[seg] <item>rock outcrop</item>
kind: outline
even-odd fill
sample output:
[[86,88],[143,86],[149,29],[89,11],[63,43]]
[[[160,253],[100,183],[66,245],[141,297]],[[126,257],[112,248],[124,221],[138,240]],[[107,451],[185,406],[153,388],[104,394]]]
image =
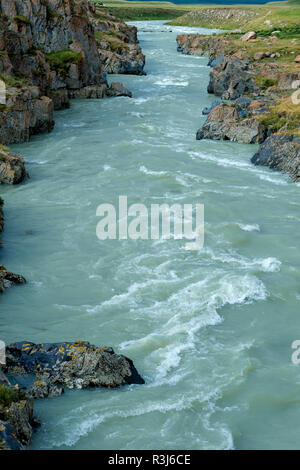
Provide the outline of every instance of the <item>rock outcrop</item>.
[[28,393],[35,398],[39,398],[47,396],[57,396],[63,393],[64,388],[77,389],[102,386],[111,388],[127,384],[141,384],[145,382],[138,373],[131,360],[124,356],[115,354],[112,348],[108,347],[99,348],[83,341],[42,344],[35,344],[28,342],[15,343],[7,347],[6,351],[7,365],[5,370],[11,374],[35,374],[38,379],[30,389]]
[[[178,50],[184,53],[209,57],[208,65],[212,66],[207,92],[233,102],[214,102],[210,108],[205,108],[201,113],[209,116],[203,126],[197,131],[196,138],[200,139],[228,140],[252,144],[261,144],[259,151],[251,158],[254,164],[267,166],[288,173],[294,180],[299,181],[299,141],[300,121],[299,104],[293,100],[293,94],[299,85],[300,75],[299,66],[290,61],[290,54],[297,55],[292,39],[288,46],[286,40],[282,42],[273,34],[270,38],[260,37],[252,31],[237,39],[234,35],[228,34],[224,36],[182,35],[177,36]],[[285,58],[280,63],[275,60]]]
[[290,177],[296,181],[300,181],[300,138],[287,134],[278,133],[267,138],[254,155],[251,160],[255,165],[261,165],[287,173]]
[[[40,424],[33,415],[33,399],[59,396],[64,392],[64,388],[73,389],[82,389],[90,387],[102,387],[113,388],[125,385],[146,383],[137,371],[131,359],[115,353],[111,347],[104,347],[100,348],[85,341],[39,344],[28,342],[15,343],[6,347],[6,364],[0,372],[0,449],[22,450],[31,440],[33,429]],[[24,374],[35,376],[35,382],[25,390],[20,390],[18,386],[12,387],[6,377],[4,373],[17,376]]]
[[228,140],[243,143],[260,143],[264,141],[267,133],[265,126],[257,119],[253,118],[248,118],[240,120],[239,114],[237,109],[234,105],[220,104],[211,110],[205,123],[197,132],[196,136],[197,140],[205,139],[222,140]]
[[8,150],[2,147],[0,150],[0,184],[17,184],[23,181],[28,175],[25,169],[25,165],[23,157],[20,155],[10,153]]
[[7,271],[7,270],[4,266],[0,264],[0,293],[2,293],[8,288],[13,286],[14,285],[18,285],[25,284],[26,282],[25,278],[23,276]]
[[27,397],[24,391],[17,386],[12,387],[0,368],[0,450],[23,450],[30,442],[34,427],[38,425],[37,421],[33,416],[33,399]]
[[53,111],[68,107],[70,98],[103,98],[107,96],[114,96],[113,90],[109,90],[104,72],[143,74],[145,59],[138,44],[136,27],[129,26],[113,17],[102,12],[87,0],[0,0],[0,79],[6,83],[6,103],[0,106],[0,143],[7,144],[26,142],[34,134],[51,131],[54,125]]
[[141,50],[137,36],[137,27],[126,24],[109,14],[101,6],[96,8],[96,18],[93,22],[97,44],[103,71],[107,73],[145,75],[144,69],[145,63],[145,57]]

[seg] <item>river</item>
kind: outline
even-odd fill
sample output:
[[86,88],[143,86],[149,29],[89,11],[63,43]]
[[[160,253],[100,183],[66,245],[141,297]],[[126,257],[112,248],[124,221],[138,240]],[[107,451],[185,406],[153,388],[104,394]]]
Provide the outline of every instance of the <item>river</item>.
[[[75,100],[70,109],[55,113],[56,126],[52,133],[36,136],[28,143],[11,147],[24,156],[32,179],[16,187],[1,186],[1,195],[5,200],[6,227],[3,236],[2,263],[12,271],[23,273],[29,284],[10,289],[1,297],[0,318],[1,338],[7,343],[19,340],[46,342],[85,340],[98,345],[112,345],[115,351],[131,357],[146,383],[114,390],[101,389],[68,391],[61,397],[36,401],[35,410],[43,425],[34,435],[30,449],[222,449],[299,448],[300,392],[300,366],[293,364],[291,343],[300,337],[300,257],[299,244],[300,222],[300,188],[284,175],[249,163],[257,147],[229,142],[195,141],[195,133],[204,121],[201,110],[217,98],[206,93],[209,74],[206,58],[181,55],[176,50],[176,34],[187,31],[209,31],[198,28],[169,27],[158,21],[137,23],[141,45],[147,58],[147,76],[115,76],[108,79],[123,82],[133,93],[133,99]],[[153,203],[205,204],[205,245],[201,251],[185,251],[185,240],[99,240],[96,236],[96,207],[102,203],[117,204],[119,195],[128,195],[128,203],[143,202],[148,208]]]

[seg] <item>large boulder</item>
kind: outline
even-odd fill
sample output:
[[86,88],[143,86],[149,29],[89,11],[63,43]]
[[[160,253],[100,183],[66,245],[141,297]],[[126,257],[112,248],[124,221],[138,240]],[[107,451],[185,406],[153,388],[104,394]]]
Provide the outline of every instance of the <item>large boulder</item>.
[[240,120],[237,108],[232,105],[222,104],[213,108],[202,128],[197,131],[196,138],[198,140],[204,139],[221,140],[227,140],[250,144],[263,142],[266,137],[266,130],[264,125],[258,120],[254,118],[248,118]]
[[252,31],[245,33],[240,39],[244,42],[248,42],[250,40],[256,39],[257,37],[257,36],[256,32]]

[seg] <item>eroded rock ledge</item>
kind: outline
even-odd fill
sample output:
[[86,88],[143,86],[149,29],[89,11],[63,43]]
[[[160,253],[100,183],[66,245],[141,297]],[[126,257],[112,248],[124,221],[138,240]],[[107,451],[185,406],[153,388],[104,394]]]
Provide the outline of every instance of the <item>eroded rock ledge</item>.
[[[33,416],[33,399],[61,396],[65,388],[72,389],[82,389],[90,387],[103,387],[112,388],[132,384],[145,384],[144,379],[140,376],[131,359],[115,353],[111,347],[104,347],[100,348],[85,341],[37,344],[29,342],[20,342],[9,345],[6,349],[6,365],[0,373],[0,448],[20,449],[29,444],[32,434],[33,427],[39,423]],[[10,385],[4,373],[10,376],[27,375],[35,375],[35,382],[24,391]],[[6,403],[1,399],[6,393]]]
[[[300,67],[297,61],[297,39],[282,42],[275,36],[264,38],[258,38],[255,32],[249,32],[241,37],[237,34],[223,36],[181,35],[177,36],[178,52],[209,57],[208,65],[212,67],[207,92],[220,97],[222,101],[214,102],[211,108],[203,110],[203,114],[207,114],[207,119],[203,126],[196,133],[196,139],[230,140],[243,143],[256,144],[261,144],[260,149],[252,159],[253,163],[263,165],[286,172],[296,181],[300,180],[299,142],[300,128],[300,113],[299,104],[292,102],[292,96],[295,90],[295,83],[300,80]],[[290,61],[292,53],[295,60]],[[232,100],[226,103],[222,100]]]

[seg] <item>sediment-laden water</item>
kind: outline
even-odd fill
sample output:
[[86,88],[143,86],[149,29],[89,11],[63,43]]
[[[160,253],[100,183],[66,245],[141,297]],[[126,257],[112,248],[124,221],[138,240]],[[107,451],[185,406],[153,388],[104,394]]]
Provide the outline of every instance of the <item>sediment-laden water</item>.
[[[163,26],[162,22],[139,22],[141,45],[147,57],[147,77],[125,76],[108,78],[122,81],[133,92],[134,98],[75,101],[70,109],[56,113],[56,128],[51,134],[36,136],[30,143],[12,147],[25,156],[31,179],[20,186],[0,188],[5,201],[6,227],[3,237],[2,262],[13,271],[22,273],[30,283],[9,290],[1,297],[0,318],[1,336],[7,343],[18,340],[48,342],[83,339],[98,345],[112,345],[115,350],[131,357],[147,385],[126,387],[116,390],[68,391],[60,398],[37,401],[35,407],[43,425],[34,436],[31,448],[114,449],[196,449],[299,448],[300,392],[300,367],[291,362],[291,342],[300,337],[300,262],[299,243],[300,221],[300,187],[283,175],[251,164],[249,160],[257,147],[227,142],[195,141],[195,132],[205,120],[200,111],[216,98],[206,94],[209,72],[206,59],[178,54],[175,40],[177,32],[201,30]],[[201,252],[185,251],[185,240],[121,240],[99,241],[96,236],[96,207],[103,202],[116,204],[119,195],[128,195],[128,203],[143,202],[148,208],[153,203],[205,203],[205,247]]]

